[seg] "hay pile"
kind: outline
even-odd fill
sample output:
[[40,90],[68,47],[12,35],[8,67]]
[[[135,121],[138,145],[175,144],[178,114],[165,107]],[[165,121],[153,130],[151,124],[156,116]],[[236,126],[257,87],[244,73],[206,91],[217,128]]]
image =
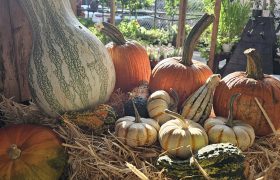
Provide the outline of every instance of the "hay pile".
[[[100,136],[89,134],[80,129],[75,125],[66,119],[62,123],[54,119],[46,118],[38,109],[34,104],[28,106],[16,103],[9,99],[3,97],[3,101],[0,104],[0,109],[2,113],[1,120],[7,123],[37,123],[52,127],[55,132],[64,140],[63,146],[64,146],[69,155],[69,167],[66,173],[70,179],[137,179],[137,176],[142,179],[168,179],[164,174],[164,172],[156,169],[154,164],[161,151],[158,144],[152,147],[146,148],[139,148],[133,149],[120,142],[113,134],[109,132]],[[250,179],[279,179],[280,175],[280,135],[272,135],[272,136],[256,139],[255,143],[248,151],[243,153],[246,155],[246,176]]]

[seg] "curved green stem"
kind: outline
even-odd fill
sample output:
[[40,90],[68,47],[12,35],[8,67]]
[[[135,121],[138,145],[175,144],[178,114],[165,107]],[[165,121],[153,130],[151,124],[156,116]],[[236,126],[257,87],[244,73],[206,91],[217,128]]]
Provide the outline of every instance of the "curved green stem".
[[246,50],[245,49],[244,53],[247,57],[247,64],[246,73],[248,78],[252,78],[256,80],[260,80],[264,78],[264,75],[262,69],[262,62],[261,58],[259,54],[256,50],[256,49],[251,48]]
[[214,15],[210,15],[206,13],[203,16],[196,24],[192,29],[189,34],[187,38],[184,42],[183,51],[182,62],[185,66],[189,66],[193,64],[192,61],[192,59],[193,53],[199,38],[201,35],[206,29],[213,21],[214,19]]
[[238,96],[239,97],[241,94],[239,93],[237,94],[235,94],[231,96],[230,101],[229,113],[228,118],[226,124],[227,126],[232,127],[234,126],[233,121],[233,106],[234,102]]
[[188,129],[189,125],[189,124],[186,120],[185,122],[185,118],[182,116],[174,112],[167,109],[166,108],[164,112],[170,116],[179,120],[180,120],[180,121],[182,124],[182,128],[184,129]]
[[132,102],[135,114],[135,123],[141,123],[141,121],[142,123],[141,118],[138,111],[134,102],[134,98],[133,97]]
[[123,45],[127,42],[126,41],[122,33],[113,25],[109,23],[103,22],[102,23],[102,24],[97,25],[97,29],[98,29],[107,36],[111,38],[112,41],[118,45]]
[[21,150],[18,148],[16,144],[12,144],[8,150],[7,154],[8,152],[8,157],[13,160],[15,160],[19,158],[21,154]]

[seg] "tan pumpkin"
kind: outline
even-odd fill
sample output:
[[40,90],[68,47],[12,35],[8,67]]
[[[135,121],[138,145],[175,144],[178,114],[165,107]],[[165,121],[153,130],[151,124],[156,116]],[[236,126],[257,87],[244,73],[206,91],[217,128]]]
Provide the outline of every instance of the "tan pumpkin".
[[182,113],[181,113],[184,118],[194,120],[192,121],[198,122],[202,125],[207,118],[208,118],[211,113],[211,112],[213,105],[213,97],[214,91],[216,87],[219,83],[222,77],[218,74],[213,74],[207,79],[206,83],[202,86],[190,96],[189,96],[183,104]]
[[176,113],[169,110],[165,110],[165,112],[176,119],[171,120],[162,125],[159,132],[159,141],[162,148],[170,154],[180,158],[187,158],[191,156],[191,152],[193,151],[194,152],[203,147],[207,145],[208,145],[208,138],[206,133],[202,126],[199,124],[190,120],[185,119],[180,115]]
[[207,119],[205,122],[204,127],[208,135],[210,143],[231,143],[235,145],[241,149],[241,150],[245,150],[252,146],[255,138],[255,135],[253,127],[246,123],[242,121],[238,120],[233,120],[233,106],[234,100],[241,94],[236,94],[231,97],[230,102],[230,109],[228,118],[220,117],[216,117]]
[[156,91],[153,93],[151,95],[148,99],[147,107],[148,111],[150,117],[158,121],[160,125],[164,124],[166,122],[172,118],[172,117],[164,112],[166,108],[172,111],[176,111],[177,109],[178,100],[178,96],[176,92],[175,91],[171,89],[171,93],[172,97],[165,91],[164,90],[160,90]]
[[157,139],[158,132],[160,128],[159,124],[155,120],[148,118],[141,118],[133,101],[132,100],[135,113],[135,117],[131,116],[126,116],[121,118],[117,120],[115,128],[115,133],[116,135],[123,143],[132,147],[147,146],[149,146],[155,143]]

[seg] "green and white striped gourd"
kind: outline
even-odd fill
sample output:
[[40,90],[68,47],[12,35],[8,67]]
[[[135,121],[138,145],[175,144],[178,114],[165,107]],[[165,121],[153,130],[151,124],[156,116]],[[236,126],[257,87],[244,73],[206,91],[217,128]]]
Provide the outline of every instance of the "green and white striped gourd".
[[72,111],[83,110],[96,105],[103,103],[108,100],[114,88],[116,76],[113,63],[104,45],[87,29],[77,20],[71,8],[69,0],[18,0],[27,15],[32,28],[33,42],[33,50],[31,56],[29,67],[29,81],[32,97],[36,104],[47,114],[54,117],[61,113]]

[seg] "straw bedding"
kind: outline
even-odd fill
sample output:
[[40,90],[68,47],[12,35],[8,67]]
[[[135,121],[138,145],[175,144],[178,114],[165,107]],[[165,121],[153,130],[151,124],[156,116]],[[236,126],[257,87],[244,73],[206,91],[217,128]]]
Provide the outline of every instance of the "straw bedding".
[[[42,114],[40,110],[33,104],[26,106],[15,102],[2,96],[2,102],[0,103],[1,117],[0,121],[7,123],[5,124],[16,123],[36,123],[51,127],[64,141],[63,145],[69,155],[68,166],[65,171],[65,177],[72,179],[138,179],[169,179],[164,174],[164,170],[160,170],[156,169],[155,164],[156,159],[162,152],[158,144],[154,145],[153,147],[131,148],[123,144],[114,135],[112,131],[101,135],[95,135],[81,129],[66,119],[62,121],[48,118]],[[247,179],[279,179],[280,175],[280,135],[273,135],[256,139],[255,144],[247,151],[243,153],[246,155],[246,170],[245,172]],[[119,93],[114,95],[114,105],[119,106],[126,97]]]

